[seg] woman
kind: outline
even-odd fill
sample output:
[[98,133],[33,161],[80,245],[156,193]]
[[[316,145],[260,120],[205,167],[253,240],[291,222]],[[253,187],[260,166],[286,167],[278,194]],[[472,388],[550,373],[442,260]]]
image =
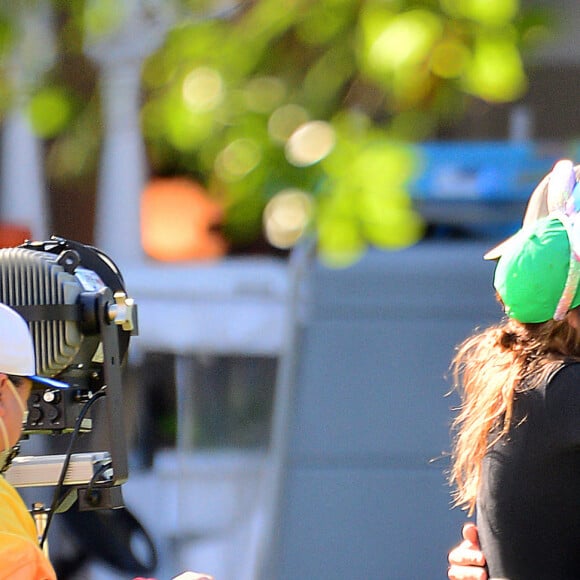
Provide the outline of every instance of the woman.
[[555,579],[580,578],[580,420],[580,240],[580,191],[572,163],[566,160],[555,167],[548,184],[548,216],[526,225],[504,245],[496,266],[494,285],[507,316],[502,322],[470,337],[459,346],[452,365],[455,383],[461,390],[462,404],[454,424],[456,431],[451,478],[456,487],[455,502],[471,513],[477,508],[477,527],[491,578],[528,579]]

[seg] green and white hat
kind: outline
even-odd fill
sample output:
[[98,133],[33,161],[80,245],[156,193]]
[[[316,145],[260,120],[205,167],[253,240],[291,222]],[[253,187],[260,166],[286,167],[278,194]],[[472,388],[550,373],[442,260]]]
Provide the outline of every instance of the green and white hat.
[[[569,239],[566,227],[562,221],[556,217],[544,217],[522,229],[509,241],[497,263],[494,278],[494,286],[501,298],[507,315],[521,322],[528,323],[544,322],[552,318],[561,319],[569,309],[580,305],[580,291],[577,282],[567,288],[571,259],[573,271],[578,271],[577,260],[571,256]],[[562,298],[566,298],[565,302],[561,303]]]
[[503,245],[496,267],[494,278],[494,286],[501,298],[508,316],[524,323],[544,322],[551,319],[562,320],[569,310],[580,305],[580,186],[577,182],[572,161],[565,160],[556,165],[551,175],[547,193],[548,215],[527,224]]

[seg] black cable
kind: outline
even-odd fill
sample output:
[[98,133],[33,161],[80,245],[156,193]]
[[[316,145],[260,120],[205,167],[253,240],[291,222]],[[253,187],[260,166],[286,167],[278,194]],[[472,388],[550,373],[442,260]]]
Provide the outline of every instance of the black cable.
[[53,498],[47,517],[46,523],[40,543],[40,547],[43,547],[48,535],[48,530],[54,514],[60,504],[61,498],[61,493],[72,456],[73,447],[79,434],[83,419],[94,402],[106,394],[106,384],[88,400],[81,410],[76,420],[64,461],[59,478],[54,491]]
[[98,482],[98,480],[103,473],[112,468],[112,461],[110,461],[101,465],[100,465],[91,478],[88,484],[87,488],[87,492],[91,491],[95,486]]

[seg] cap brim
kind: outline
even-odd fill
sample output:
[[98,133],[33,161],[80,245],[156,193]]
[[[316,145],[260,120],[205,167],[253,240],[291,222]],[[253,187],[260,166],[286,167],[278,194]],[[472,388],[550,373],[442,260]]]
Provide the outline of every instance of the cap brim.
[[505,240],[486,252],[483,257],[484,260],[496,260],[500,258],[506,249],[510,244],[515,234]]
[[[551,174],[547,174],[533,191],[528,202],[523,219],[522,228],[548,215],[547,194],[548,190],[547,185]],[[496,260],[500,258],[503,252],[512,240],[513,236],[511,236],[486,252],[483,256],[484,260]]]
[[34,375],[28,377],[33,383],[33,388],[47,388],[61,389],[61,390],[70,388],[68,384],[48,377]]

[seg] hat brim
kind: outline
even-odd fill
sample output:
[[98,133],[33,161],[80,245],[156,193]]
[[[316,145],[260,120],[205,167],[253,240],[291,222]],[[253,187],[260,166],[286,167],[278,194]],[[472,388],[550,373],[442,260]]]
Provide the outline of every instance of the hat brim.
[[[528,202],[523,218],[522,227],[524,227],[535,222],[539,219],[548,215],[548,205],[547,203],[548,183],[550,175],[548,173],[536,187],[532,193]],[[499,259],[512,240],[513,236],[511,236],[486,252],[483,256],[484,260],[495,260]]]
[[58,380],[47,377],[36,375],[27,377],[33,382],[33,388],[51,388],[63,390],[69,388],[68,384]]
[[512,241],[515,235],[514,234],[486,252],[483,257],[484,260],[498,260],[503,254]]

